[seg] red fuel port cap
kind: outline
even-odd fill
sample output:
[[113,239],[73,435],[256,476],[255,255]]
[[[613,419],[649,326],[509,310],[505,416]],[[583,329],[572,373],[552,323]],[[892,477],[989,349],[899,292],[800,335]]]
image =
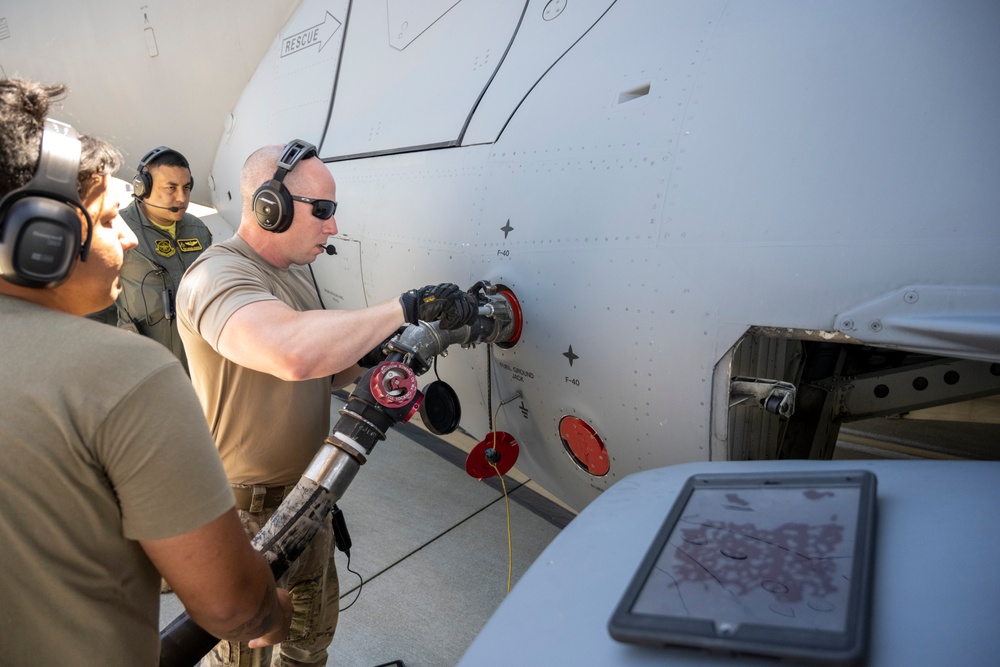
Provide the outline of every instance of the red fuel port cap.
[[592,475],[597,476],[604,476],[609,472],[610,466],[609,456],[602,440],[593,428],[583,420],[574,416],[566,416],[561,419],[559,425],[559,433],[566,450],[577,464]]

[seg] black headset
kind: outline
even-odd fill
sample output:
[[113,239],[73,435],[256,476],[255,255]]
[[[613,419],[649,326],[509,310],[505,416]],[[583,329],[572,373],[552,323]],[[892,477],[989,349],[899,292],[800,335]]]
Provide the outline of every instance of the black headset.
[[277,169],[272,179],[259,187],[253,196],[252,207],[258,223],[263,229],[276,233],[285,232],[290,226],[293,219],[293,201],[289,192],[282,182],[287,173],[291,171],[299,161],[318,155],[315,145],[296,139],[287,144],[277,165]]
[[180,155],[177,151],[165,146],[159,146],[146,153],[141,159],[136,169],[136,174],[132,181],[133,193],[134,197],[141,200],[149,196],[153,188],[152,177],[148,170],[147,166],[150,161],[159,156],[166,153],[176,153]]
[[[92,237],[93,222],[79,198],[77,182],[81,152],[80,136],[70,125],[46,118],[41,141],[39,161],[33,177],[26,185],[9,193],[0,200],[0,276],[11,283],[32,288],[54,288],[67,279],[79,255],[80,261],[86,261]],[[86,221],[88,230],[86,241],[81,243],[81,211]]]

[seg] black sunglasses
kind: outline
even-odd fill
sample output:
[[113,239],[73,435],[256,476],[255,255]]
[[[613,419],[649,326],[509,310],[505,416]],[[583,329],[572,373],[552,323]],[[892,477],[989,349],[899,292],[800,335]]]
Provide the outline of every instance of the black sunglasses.
[[337,202],[329,200],[317,199],[291,195],[292,200],[310,204],[312,205],[312,215],[320,219],[325,220],[330,218],[335,214],[337,207]]

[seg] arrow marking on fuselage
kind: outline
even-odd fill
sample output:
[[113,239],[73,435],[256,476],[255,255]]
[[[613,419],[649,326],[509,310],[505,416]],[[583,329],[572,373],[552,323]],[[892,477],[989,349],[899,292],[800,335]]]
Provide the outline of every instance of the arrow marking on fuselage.
[[[283,39],[280,58],[302,51],[319,43],[319,52],[340,28],[342,23],[326,11],[323,22]],[[327,25],[332,19],[333,25]]]

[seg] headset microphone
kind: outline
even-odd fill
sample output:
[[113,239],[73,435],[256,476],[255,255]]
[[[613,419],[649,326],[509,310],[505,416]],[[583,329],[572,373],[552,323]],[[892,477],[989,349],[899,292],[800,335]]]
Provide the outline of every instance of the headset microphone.
[[144,205],[147,206],[160,209],[168,210],[172,212],[177,212],[181,210],[180,207],[175,206],[169,207],[160,206],[152,204],[145,200],[141,200]]
[[329,245],[324,246],[325,250],[328,255],[336,255],[337,253],[335,246],[331,244]]

